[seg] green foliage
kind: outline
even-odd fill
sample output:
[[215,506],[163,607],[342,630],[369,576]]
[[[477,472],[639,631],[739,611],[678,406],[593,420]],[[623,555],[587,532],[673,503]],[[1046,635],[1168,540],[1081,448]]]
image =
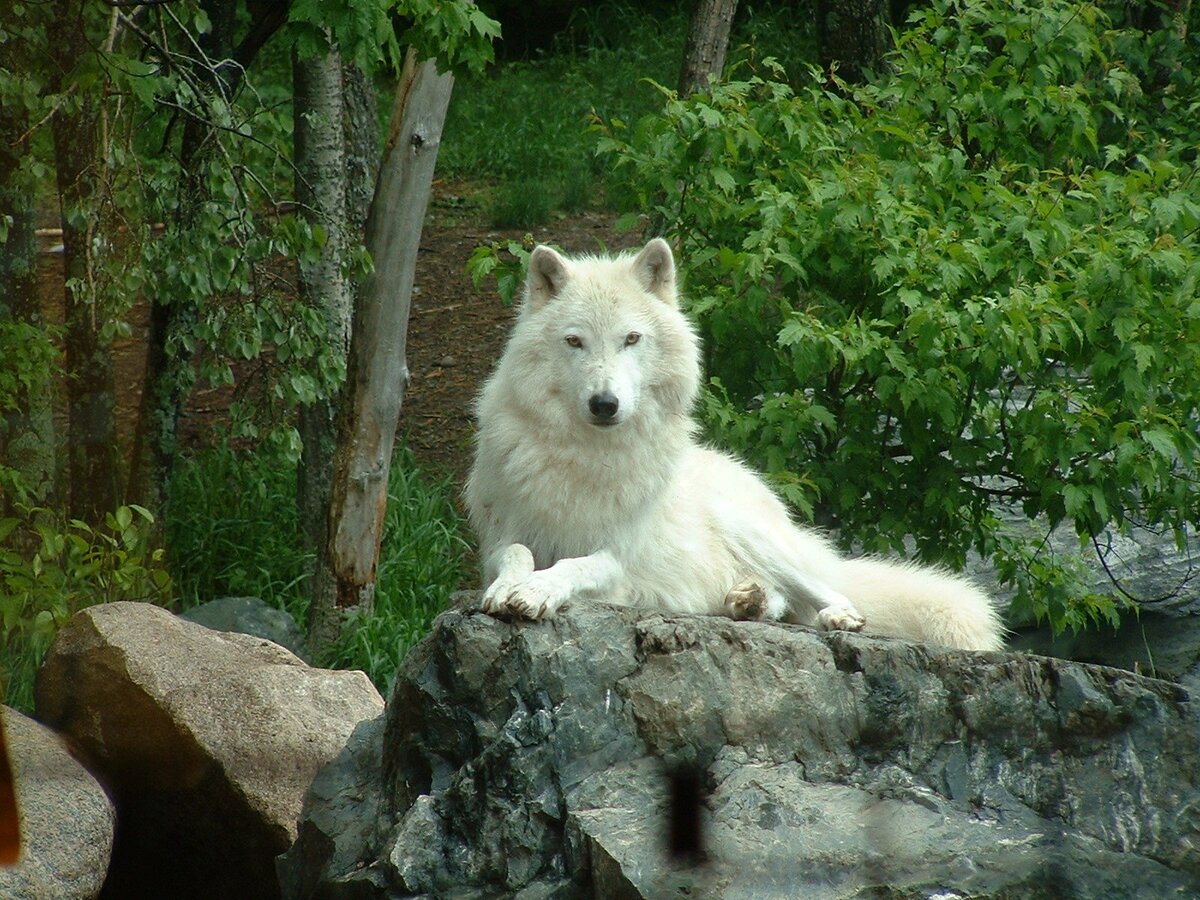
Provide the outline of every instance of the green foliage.
[[960,565],[970,547],[991,558],[1017,590],[1014,612],[1047,620],[1056,631],[1119,616],[1115,600],[1092,595],[1072,560],[1048,558],[1040,540],[1000,528],[991,504],[1006,500],[1046,526],[1070,521],[1086,546],[1106,528],[1153,521],[1182,535],[1200,519],[1196,487],[1200,388],[1200,306],[1197,296],[1200,191],[1178,108],[1195,109],[1194,94],[1165,111],[1117,52],[1128,40],[1090,3],[937,0],[914,13],[910,29],[898,35],[890,75],[857,90],[812,72],[810,84],[795,91],[774,67],[685,103],[664,88],[665,110],[629,130],[611,122],[601,149],[630,179],[629,203],[672,224],[694,312],[704,330],[711,383],[703,406],[713,437],[742,451],[773,477],[786,499],[869,551],[905,551],[904,536],[914,535],[917,555]]
[[289,613],[303,626],[307,613],[306,582],[313,565],[300,540],[295,498],[297,461],[290,453],[266,446],[239,452],[223,441],[178,461],[170,483],[171,504],[164,524],[168,558],[181,605],[186,608],[224,596],[255,596]]
[[416,470],[410,454],[402,450],[391,467],[388,499],[372,615],[347,622],[329,666],[364,670],[386,697],[395,673],[410,648],[427,634],[435,617],[446,608],[447,602],[464,577],[468,547],[463,537],[463,525],[453,502],[453,486],[449,480],[428,481]]
[[[297,51],[301,59],[328,51],[330,43],[338,47],[343,56],[367,72],[373,72],[385,67],[398,70],[403,60],[403,47],[412,46],[420,59],[436,58],[442,67],[478,72],[493,60],[492,42],[499,37],[499,24],[468,0],[384,0],[372,3],[351,2],[347,0],[300,0],[289,6],[289,21],[295,30]],[[398,34],[394,22],[398,18],[404,22],[402,33]]]
[[25,396],[28,391],[37,389],[49,382],[52,375],[57,371],[58,355],[54,342],[59,329],[49,326],[41,326],[8,318],[0,309],[0,414],[17,411],[16,398]]
[[[307,620],[307,582],[313,564],[302,548],[294,500],[296,463],[290,455],[263,447],[238,452],[224,442],[179,462],[171,483],[172,502],[166,522],[167,556],[181,604],[186,608],[225,595],[257,596],[290,613],[302,626]],[[392,465],[373,616],[350,623],[332,657],[321,664],[365,670],[383,691],[410,647],[422,637],[464,575],[466,548],[449,481],[429,481],[417,470],[410,454],[402,449]]]
[[162,562],[162,550],[152,549],[153,516],[140,506],[122,506],[107,515],[103,526],[94,527],[75,519],[63,524],[49,510],[23,506],[16,517],[0,519],[0,624],[4,640],[0,644],[0,683],[5,686],[7,704],[26,711],[31,711],[33,676],[59,627],[77,611],[93,605],[124,600],[164,602],[170,597],[171,579]]
[[508,241],[476,247],[468,261],[467,269],[475,288],[479,289],[488,276],[495,279],[497,291],[504,305],[510,305],[522,283],[528,266],[528,261],[534,247],[533,235],[525,234],[523,241]]

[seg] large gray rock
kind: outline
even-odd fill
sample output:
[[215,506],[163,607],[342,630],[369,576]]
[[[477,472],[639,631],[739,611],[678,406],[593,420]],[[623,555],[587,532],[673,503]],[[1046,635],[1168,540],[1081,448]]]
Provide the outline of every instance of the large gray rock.
[[295,840],[303,796],[319,769],[341,751],[356,724],[380,714],[384,702],[364,673],[312,669],[284,648],[257,637],[213,631],[145,603],[116,603],[90,608],[75,615],[60,631],[37,678],[36,694],[38,717],[69,735],[114,793],[120,823],[107,891],[110,896],[273,898],[279,894],[273,859]]
[[[1025,534],[1042,544],[1045,557],[1076,564],[1086,573],[1093,593],[1111,597],[1122,610],[1120,627],[1099,624],[1079,633],[1052,634],[1048,626],[1019,621],[1009,622],[1019,630],[1011,642],[1012,647],[1040,654],[1126,668],[1200,688],[1200,566],[1196,565],[1200,546],[1188,535],[1181,549],[1172,531],[1131,525],[1125,533],[1109,529],[1083,549],[1071,523],[1063,522],[1051,530],[1044,518],[1031,523],[1018,506],[997,504],[993,509],[1006,530]],[[996,568],[975,556],[968,561],[968,571],[983,584],[997,584]],[[996,593],[1004,603],[1012,598],[1013,591],[1000,589]]]
[[286,612],[271,606],[258,597],[233,596],[219,598],[206,602],[180,613],[180,617],[218,631],[239,633],[267,639],[289,650],[307,661],[304,634],[293,618]]
[[12,763],[22,843],[22,855],[16,867],[0,869],[0,896],[6,900],[69,900],[98,897],[105,880],[114,841],[115,810],[105,791],[80,763],[74,759],[60,737],[48,728],[8,707],[0,707],[7,744]]
[[[338,844],[329,805],[311,795],[299,842],[284,864],[299,874],[286,896],[373,897],[401,895],[559,897],[1141,897],[1196,896],[1200,890],[1200,713],[1178,685],[1106,668],[1009,653],[978,654],[851,634],[819,634],[797,627],[706,618],[669,619],[596,605],[580,605],[545,623],[508,623],[470,612],[448,611],[402,666],[387,708],[381,771],[372,785],[368,750],[341,771],[348,789],[373,798],[351,838]],[[705,865],[671,862],[664,851],[672,801],[668,772],[701,772]],[[309,829],[322,837],[301,848]]]

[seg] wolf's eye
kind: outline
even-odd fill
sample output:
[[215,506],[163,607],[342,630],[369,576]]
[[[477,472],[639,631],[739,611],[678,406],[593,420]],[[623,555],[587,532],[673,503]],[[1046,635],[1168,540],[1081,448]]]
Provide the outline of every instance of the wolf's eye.
[[565,340],[568,345],[573,348],[582,348],[583,344],[582,340],[576,335],[571,334],[566,336]]
[[636,344],[641,338],[641,334],[637,332],[630,332],[625,339],[625,346],[630,346]]

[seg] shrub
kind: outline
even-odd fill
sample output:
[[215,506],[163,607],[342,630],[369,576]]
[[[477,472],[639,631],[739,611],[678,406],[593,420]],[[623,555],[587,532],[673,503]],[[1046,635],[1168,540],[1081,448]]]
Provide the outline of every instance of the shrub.
[[1200,188],[1179,132],[1196,99],[1175,97],[1170,110],[1142,91],[1140,78],[1114,54],[1129,33],[1114,31],[1092,3],[933,0],[898,37],[889,75],[856,90],[813,70],[805,88],[792,89],[768,59],[757,72],[685,103],[664,88],[665,109],[629,130],[609,122],[600,147],[629,178],[627,204],[669,223],[680,247],[691,307],[704,332],[709,380],[703,408],[711,433],[764,468],[790,503],[868,551],[904,551],[910,534],[918,556],[960,565],[971,547],[990,558],[1016,590],[1015,613],[1049,621],[1056,631],[1118,616],[1118,600],[1093,595],[1071,560],[1047,558],[1042,539],[1000,526],[994,503],[1014,503],[1044,528],[1069,520],[1086,546],[1108,529],[1153,521],[1182,537],[1200,518],[1196,489],[1200,383],[1200,304],[1197,295]]
[[20,506],[19,516],[0,519],[0,624],[4,638],[0,646],[0,682],[5,688],[6,704],[29,712],[33,707],[33,678],[59,627],[76,612],[88,606],[122,600],[165,602],[170,596],[171,578],[162,564],[162,550],[152,550],[153,516],[140,506],[122,506],[106,516],[104,527],[94,527],[76,519],[62,524],[46,509]]

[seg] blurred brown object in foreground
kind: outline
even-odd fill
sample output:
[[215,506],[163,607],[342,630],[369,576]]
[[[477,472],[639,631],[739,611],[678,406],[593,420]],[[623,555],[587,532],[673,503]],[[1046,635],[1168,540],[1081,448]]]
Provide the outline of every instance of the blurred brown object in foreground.
[[0,865],[15,865],[20,855],[20,836],[12,768],[9,759],[4,730],[3,714],[0,712]]

